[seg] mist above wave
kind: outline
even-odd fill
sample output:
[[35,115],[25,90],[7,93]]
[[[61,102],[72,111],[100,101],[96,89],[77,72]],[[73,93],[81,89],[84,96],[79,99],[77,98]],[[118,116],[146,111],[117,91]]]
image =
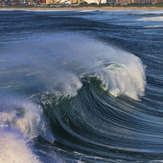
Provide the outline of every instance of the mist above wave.
[[16,42],[4,51],[7,61],[3,63],[3,70],[2,74],[8,73],[10,77],[6,77],[6,85],[10,86],[10,90],[13,84],[18,89],[26,91],[32,90],[30,94],[41,92],[49,92],[55,94],[75,96],[77,92],[82,86],[82,79],[88,76],[93,75],[98,76],[109,93],[116,97],[123,94],[128,96],[134,99],[138,99],[138,96],[142,96],[144,92],[146,80],[145,77],[144,67],[140,59],[134,55],[127,52],[107,43],[78,34],[74,34],[66,32],[64,33],[45,35],[43,34],[35,36],[26,40]]

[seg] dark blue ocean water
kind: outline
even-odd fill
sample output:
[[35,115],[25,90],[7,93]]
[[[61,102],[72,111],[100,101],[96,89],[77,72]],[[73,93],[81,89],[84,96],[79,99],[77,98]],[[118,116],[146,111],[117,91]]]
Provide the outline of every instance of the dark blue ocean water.
[[163,162],[163,156],[163,47],[163,10],[144,10],[87,10],[37,11],[0,10],[0,162],[43,162],[47,163],[60,162],[79,163],[84,162],[89,163],[118,162]]

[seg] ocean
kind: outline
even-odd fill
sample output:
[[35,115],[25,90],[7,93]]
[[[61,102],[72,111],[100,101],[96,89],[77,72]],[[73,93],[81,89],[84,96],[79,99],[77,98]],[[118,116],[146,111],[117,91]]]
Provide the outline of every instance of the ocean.
[[36,163],[40,162],[47,163],[109,163],[148,162],[153,163],[163,162],[163,9],[119,10],[58,10],[54,11],[50,10],[30,10],[0,10],[0,163]]

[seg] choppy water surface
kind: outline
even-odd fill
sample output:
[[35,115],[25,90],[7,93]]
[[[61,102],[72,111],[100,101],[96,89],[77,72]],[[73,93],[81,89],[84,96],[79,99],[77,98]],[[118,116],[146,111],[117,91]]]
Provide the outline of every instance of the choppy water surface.
[[0,13],[0,150],[0,162],[68,162],[72,163],[79,162],[159,162],[163,161],[163,101],[163,61],[162,57],[163,53],[163,10],[109,10],[97,10],[47,11],[27,11],[1,10]]

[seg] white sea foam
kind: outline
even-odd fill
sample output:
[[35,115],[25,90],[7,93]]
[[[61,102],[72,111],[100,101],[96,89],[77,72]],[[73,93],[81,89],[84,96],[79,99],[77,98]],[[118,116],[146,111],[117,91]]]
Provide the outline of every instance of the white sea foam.
[[[77,76],[72,73],[63,71],[58,72],[60,73],[55,73],[55,76],[54,81],[51,77],[50,80],[48,80],[49,85],[48,90],[50,90],[46,92],[48,92],[49,95],[49,93],[59,97],[60,96],[66,96],[64,97],[69,96],[75,96],[77,95],[77,91],[82,87],[82,84],[80,80]],[[55,82],[55,78],[56,80],[58,82]]]
[[[144,94],[145,89],[146,81],[144,70],[144,68],[139,58],[131,54],[129,54],[126,64],[122,60],[122,63],[119,63],[120,59],[121,61],[121,57],[119,57],[119,61],[115,62],[108,63],[107,65],[103,65],[103,63],[102,62],[103,67],[99,72],[94,75],[97,78],[102,82],[101,87],[106,91],[107,91],[112,95],[116,97],[120,95],[125,95],[133,99],[138,100],[140,96],[143,96]],[[121,51],[120,49],[119,53]]]
[[[116,97],[123,94],[124,95],[128,96],[133,99],[138,100],[139,96],[143,96],[144,94],[146,82],[145,72],[145,68],[142,63],[140,59],[134,55],[118,48],[116,47],[98,43],[99,44],[92,46],[95,47],[96,45],[96,50],[95,54],[100,53],[95,57],[99,58],[95,61],[94,66],[96,65],[95,71],[94,72],[98,78],[102,81],[102,87],[106,90],[112,95]],[[90,64],[93,65],[93,59]]]
[[24,100],[21,98],[5,98],[1,97],[0,110],[1,110],[0,115],[0,162],[12,163],[15,162],[25,162],[23,163],[30,162],[40,162],[38,156],[34,155],[29,144],[32,140],[34,138],[40,135],[41,136],[45,139],[50,142],[53,142],[54,140],[53,136],[49,128],[46,120],[43,116],[42,109],[38,106],[29,101]]
[[[11,133],[11,129],[3,128],[0,127],[0,162],[3,163],[28,163],[26,162],[38,163],[40,162],[38,157],[35,155],[34,155],[27,142],[20,133],[16,133],[18,132],[12,130],[12,132]],[[9,131],[6,131],[7,130]]]
[[136,20],[140,21],[161,21],[162,23],[163,19],[163,16],[158,16],[156,17],[143,17],[139,19]]
[[[3,102],[1,102],[1,109],[2,111],[0,113],[0,121],[1,125],[8,126],[8,127],[16,129],[22,132],[25,138],[30,140],[40,135],[50,142],[52,142],[55,140],[54,139],[46,121],[43,115],[42,109],[40,107],[36,105],[31,102],[14,98],[15,99],[7,99],[3,98]],[[4,105],[4,109],[3,107]]]
[[139,96],[140,96],[144,95],[145,83],[146,85],[145,78],[144,69],[141,62],[138,58],[133,55],[131,55],[133,56],[128,58],[130,63],[124,64],[115,64],[113,63],[106,67],[102,72],[104,74],[105,78],[103,85],[106,90],[106,87],[110,94],[111,94],[116,97],[117,96],[122,95],[122,94],[134,99],[137,100]]
[[163,28],[163,25],[151,25],[149,26],[144,26],[144,28]]

